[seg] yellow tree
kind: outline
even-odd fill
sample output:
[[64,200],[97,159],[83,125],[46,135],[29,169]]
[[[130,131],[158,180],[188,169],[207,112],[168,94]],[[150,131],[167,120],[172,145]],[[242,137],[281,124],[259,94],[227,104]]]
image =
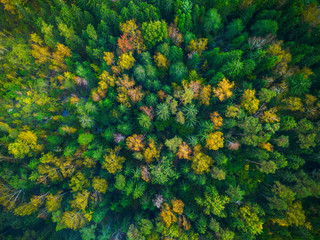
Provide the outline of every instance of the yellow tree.
[[256,91],[256,90],[247,89],[243,94],[242,97],[241,107],[245,110],[246,110],[248,114],[253,114],[257,112],[259,108],[259,105],[260,101],[255,97]]
[[207,106],[211,105],[210,104],[211,92],[211,87],[210,85],[206,85],[201,88],[199,96],[201,104],[203,104]]
[[14,208],[15,207],[20,195],[23,191],[22,189],[18,190],[16,190],[9,186],[1,182],[0,183],[0,204],[4,207],[10,210]]
[[83,212],[85,212],[85,208],[87,207],[88,203],[89,196],[89,192],[86,190],[81,191],[83,192],[79,192],[75,195],[73,200],[71,201],[70,201],[72,208],[80,210]]
[[132,52],[128,52],[130,53],[124,53],[120,56],[118,61],[118,65],[122,71],[131,69],[133,67],[135,60],[133,56],[132,57]]
[[35,34],[31,34],[31,44],[32,50],[31,52],[33,57],[34,57],[37,64],[43,64],[51,60],[52,58],[51,54],[48,47],[47,46],[43,46],[43,41],[38,35],[34,33]]
[[50,69],[58,71],[63,71],[67,70],[67,67],[65,63],[65,58],[72,56],[71,55],[71,51],[69,48],[62,44],[58,43],[56,46],[56,51],[52,54],[52,58],[51,61],[52,65],[49,66]]
[[162,54],[159,52],[158,52],[153,56],[154,62],[155,62],[157,67],[160,68],[164,69],[168,68],[169,63],[167,58]]
[[209,169],[210,167],[213,163],[213,161],[211,157],[201,152],[201,147],[202,146],[198,145],[194,147],[194,155],[191,159],[192,163],[191,166],[195,173],[198,174],[202,174],[205,172],[209,172]]
[[262,118],[261,118],[264,122],[271,123],[279,122],[280,120],[280,118],[276,115],[277,109],[273,108],[269,110],[264,112]]
[[114,64],[114,53],[112,52],[104,52],[104,56],[103,58],[107,64],[108,65],[110,66]]
[[177,222],[177,218],[174,214],[170,209],[169,205],[166,203],[164,203],[161,208],[160,216],[163,222],[165,223],[166,227],[168,227],[173,223]]
[[212,113],[211,112],[210,117],[211,121],[214,123],[215,129],[219,130],[218,129],[223,125],[223,119],[220,114],[216,111]]
[[307,22],[308,23],[313,27],[315,27],[319,25],[320,24],[319,13],[320,15],[319,9],[316,2],[313,3],[308,5],[307,5],[302,12],[302,17],[303,21]]
[[171,201],[172,205],[172,210],[178,214],[178,215],[182,215],[183,214],[184,204],[182,201],[183,200],[180,200],[176,199]]
[[264,142],[258,145],[260,146],[260,147],[270,152],[273,152],[273,145],[269,143]]
[[61,203],[62,199],[63,199],[61,194],[56,195],[52,195],[51,193],[46,196],[46,201],[45,205],[48,211],[50,212],[54,212],[61,208]]
[[154,159],[159,159],[161,150],[161,146],[156,146],[156,145],[155,141],[151,138],[150,138],[148,143],[148,147],[144,150],[143,155],[144,158],[147,163],[151,163]]
[[288,227],[294,225],[298,227],[299,226],[304,226],[309,229],[311,228],[311,223],[306,221],[307,219],[304,212],[301,202],[297,201],[298,202],[290,203],[290,204],[285,212],[285,216],[284,218],[280,218],[272,219],[272,222],[281,226]]
[[240,114],[240,110],[239,107],[233,106],[228,106],[225,114],[226,117],[235,118],[239,118]]
[[219,131],[215,132],[210,133],[206,141],[206,147],[211,150],[218,150],[219,148],[223,148],[224,144],[224,140],[223,133]]
[[92,181],[92,186],[94,189],[96,191],[100,193],[105,194],[108,188],[108,183],[105,179],[101,178],[98,176],[96,177],[94,177]]
[[25,132],[20,132],[17,139],[16,139],[14,143],[10,143],[8,147],[8,149],[9,153],[14,155],[16,159],[17,158],[23,158],[27,155],[32,156],[33,152],[37,152],[41,151],[42,147],[41,145],[37,144],[37,140],[38,140],[37,136],[31,131],[23,131]]
[[85,216],[84,218],[84,214],[79,211],[74,211],[68,211],[64,212],[62,217],[61,222],[62,223],[67,227],[74,230],[77,230],[83,227],[87,222]]
[[284,105],[283,108],[292,111],[297,111],[304,112],[305,110],[305,108],[300,98],[296,97],[288,97],[290,98],[286,98],[281,101]]
[[230,83],[230,81],[225,78],[224,78],[218,83],[218,87],[213,87],[213,92],[215,96],[219,98],[220,101],[223,101],[231,97],[233,93],[231,91],[234,86],[234,82]]
[[283,41],[278,41],[269,46],[269,47],[266,52],[272,56],[276,57],[277,61],[276,60],[276,65],[273,67],[274,71],[280,75],[284,75],[287,72],[288,68],[288,64],[291,60],[291,54],[288,52],[282,49],[282,47]]
[[46,194],[39,196],[32,196],[29,203],[25,203],[15,208],[14,212],[16,215],[23,216],[30,215],[36,212],[43,203],[44,197],[45,199]]
[[118,87],[117,90],[118,93],[117,98],[118,102],[128,107],[131,107],[130,100],[128,93],[128,89],[127,89],[123,87]]
[[192,152],[191,148],[185,143],[187,142],[184,142],[179,145],[179,147],[178,152],[176,154],[179,159],[188,159],[186,160],[190,159],[190,155]]
[[126,143],[130,150],[136,151],[138,152],[142,150],[143,150],[144,146],[145,146],[143,142],[144,138],[144,136],[140,134],[141,135],[134,134],[133,135],[127,138]]
[[74,175],[73,175],[70,181],[69,186],[72,190],[73,192],[80,191],[84,189],[89,187],[90,186],[90,182],[89,181],[86,177],[84,173],[80,171],[79,171]]
[[120,147],[116,147],[115,149],[108,149],[107,152],[109,152],[105,155],[103,165],[102,163],[102,168],[106,169],[108,172],[113,174],[118,171],[121,171],[123,166],[122,167],[122,163],[125,161],[125,158],[121,156],[119,156]]
[[187,47],[190,52],[193,53],[198,53],[200,57],[203,50],[204,51],[206,48],[208,41],[208,39],[206,38],[201,38],[194,40],[193,38],[189,43],[188,47]]
[[[246,206],[240,207],[238,214],[239,218],[243,221],[244,225],[243,231],[248,232],[253,235],[261,234],[263,230],[263,223],[260,219],[258,215],[260,212],[259,208],[254,206],[244,205]],[[260,214],[264,214],[263,212]]]
[[27,4],[28,0],[1,0],[0,2],[4,5],[4,9],[10,12],[12,13],[10,14],[16,14],[16,12],[19,16],[19,18],[22,18],[21,14],[19,12],[17,6],[23,6],[26,2]]

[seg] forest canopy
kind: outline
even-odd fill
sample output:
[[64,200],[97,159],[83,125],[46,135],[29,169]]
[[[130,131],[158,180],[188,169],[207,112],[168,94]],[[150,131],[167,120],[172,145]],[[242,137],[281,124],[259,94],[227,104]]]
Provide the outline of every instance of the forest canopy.
[[92,240],[273,240],[320,240],[320,2],[316,0],[69,0],[0,0],[0,239],[37,240],[75,239]]

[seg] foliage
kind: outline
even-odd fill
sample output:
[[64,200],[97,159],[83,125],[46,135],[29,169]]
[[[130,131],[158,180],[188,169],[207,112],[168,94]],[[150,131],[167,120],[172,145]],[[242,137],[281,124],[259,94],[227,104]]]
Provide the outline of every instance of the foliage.
[[173,0],[111,1],[95,0],[55,1],[0,0],[0,202],[2,210],[0,214],[0,239],[126,239],[139,240],[262,239],[320,239],[319,216],[320,112],[319,70],[320,58],[320,21],[319,0],[235,0]]

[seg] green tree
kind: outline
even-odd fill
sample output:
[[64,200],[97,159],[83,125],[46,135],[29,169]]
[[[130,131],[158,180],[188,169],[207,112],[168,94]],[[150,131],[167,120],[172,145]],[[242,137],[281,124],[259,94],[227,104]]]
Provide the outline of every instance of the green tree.
[[170,68],[170,76],[174,82],[179,82],[187,76],[188,70],[186,66],[181,62],[177,62],[177,63],[172,64]]
[[263,19],[265,20],[259,20],[254,24],[251,26],[251,30],[254,35],[259,36],[265,37],[268,34],[272,34],[276,35],[277,32],[279,28],[277,22],[272,20],[267,20]]
[[219,217],[226,217],[224,210],[225,208],[225,204],[229,203],[230,199],[226,196],[220,196],[217,190],[212,186],[213,187],[206,187],[206,189],[204,193],[204,198],[196,197],[195,199],[198,204],[202,207],[204,208],[204,213],[207,215],[213,214]]
[[243,24],[241,19],[236,19],[232,21],[226,28],[225,36],[230,39],[231,39],[238,35],[244,30],[245,26]]
[[143,36],[146,41],[147,46],[150,48],[154,47],[157,43],[164,41],[166,38],[167,40],[168,34],[167,23],[164,21],[152,21],[148,22],[144,22],[142,25],[142,32]]
[[212,32],[217,33],[217,32],[222,26],[222,21],[221,16],[218,12],[217,9],[213,8],[209,10],[208,11],[205,16],[204,21],[204,27],[205,31],[210,32]]

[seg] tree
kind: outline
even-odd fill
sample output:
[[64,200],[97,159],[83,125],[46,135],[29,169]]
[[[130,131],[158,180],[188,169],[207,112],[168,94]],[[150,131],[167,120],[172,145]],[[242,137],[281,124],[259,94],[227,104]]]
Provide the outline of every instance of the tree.
[[206,189],[204,193],[204,198],[196,197],[195,199],[197,203],[198,204],[202,207],[204,208],[204,213],[207,215],[213,214],[219,217],[226,217],[225,212],[224,214],[225,205],[230,202],[229,201],[229,197],[220,195],[214,186],[210,186],[212,187],[206,187]]
[[121,171],[123,166],[122,167],[122,163],[125,161],[125,157],[122,157],[118,155],[120,149],[121,148],[117,147],[114,149],[108,149],[107,152],[108,152],[104,157],[104,161],[102,165],[102,168],[106,169],[108,172],[113,174],[118,171]]
[[239,210],[237,214],[236,214],[240,221],[242,222],[240,226],[243,230],[245,232],[247,232],[253,235],[257,235],[262,233],[263,229],[263,222],[264,221],[260,220],[259,215],[264,215],[264,212],[258,206],[246,205],[244,206],[239,208]]
[[166,139],[165,144],[169,149],[171,151],[175,153],[177,152],[179,146],[182,144],[183,140],[180,138],[176,136],[175,137],[169,140],[170,139]]
[[219,148],[223,148],[224,144],[224,140],[223,133],[218,131],[216,132],[214,132],[210,133],[206,141],[206,147],[211,150],[218,150]]
[[275,114],[277,111],[277,109],[273,108],[269,110],[264,112],[262,118],[261,118],[264,122],[271,123],[279,122],[280,120],[280,118]]
[[159,119],[160,120],[164,121],[168,120],[171,114],[170,113],[169,106],[165,103],[160,103],[162,104],[158,104],[156,110],[156,114]]
[[80,229],[79,231],[81,234],[82,239],[85,240],[92,240],[96,239],[96,235],[95,233],[97,226],[98,225],[92,225],[89,227],[85,227]]
[[154,47],[157,43],[161,42],[166,39],[167,39],[168,35],[168,30],[167,23],[164,21],[151,21],[149,22],[144,22],[142,25],[142,34],[144,38],[146,41],[147,46],[150,48]]
[[95,136],[89,133],[82,133],[84,134],[80,134],[78,138],[78,143],[81,145],[85,146],[89,144],[89,143],[93,141],[94,137]]
[[240,116],[240,108],[235,106],[230,105],[232,106],[227,106],[227,110],[226,111],[225,116],[231,118],[239,118]]
[[25,132],[20,132],[17,138],[14,143],[10,143],[8,147],[8,149],[9,153],[14,155],[17,158],[23,158],[27,155],[33,156],[32,155],[34,154],[31,151],[37,152],[41,150],[42,146],[38,144],[37,145],[38,137],[31,131],[23,131]]
[[108,188],[108,183],[105,179],[101,178],[99,176],[94,178],[93,177],[92,186],[94,189],[96,191],[100,193],[105,194]]
[[152,125],[152,123],[150,117],[145,114],[141,113],[138,118],[139,125],[145,130],[148,130]]
[[181,62],[177,62],[173,64],[172,64],[170,68],[170,77],[171,77],[173,81],[178,82],[185,78],[188,72],[188,70],[186,66]]
[[269,103],[271,99],[277,96],[277,92],[276,92],[273,90],[265,88],[262,88],[259,93],[259,100],[262,102]]
[[264,159],[258,167],[258,169],[262,172],[267,173],[265,174],[275,173],[276,169],[277,171],[277,166],[275,162],[273,161],[266,161]]
[[60,194],[56,195],[52,195],[51,193],[46,196],[46,207],[49,212],[54,212],[60,209],[61,207],[61,203],[63,198],[61,197],[64,197]]
[[177,218],[172,212],[170,209],[169,205],[166,203],[164,203],[161,209],[160,216],[163,222],[165,223],[166,227],[168,227],[172,224],[176,222],[177,222]]
[[14,213],[17,215],[22,216],[30,215],[36,212],[43,203],[43,201],[46,195],[39,196],[33,195],[35,196],[32,196],[29,203],[24,203],[20,205],[14,209]]
[[242,97],[241,107],[245,110],[246,110],[248,114],[253,114],[257,112],[259,108],[259,104],[260,102],[255,96],[256,91],[254,90],[247,89],[243,94]]
[[74,211],[68,211],[64,212],[62,217],[61,222],[69,228],[75,230],[77,230],[81,228],[86,225],[86,220],[83,213]]
[[272,44],[271,44],[267,50],[267,53],[272,56],[275,57],[275,61],[273,65],[273,67],[274,71],[278,74],[283,75],[287,72],[289,62],[290,62],[292,58],[291,53],[281,48],[283,43],[284,42],[280,41]]
[[285,104],[283,108],[292,111],[299,111],[304,112],[305,110],[304,106],[300,98],[296,97],[288,97],[290,98],[285,98],[280,101]]
[[245,191],[241,190],[242,189],[238,186],[234,187],[233,185],[230,185],[227,191],[226,192],[226,193],[229,197],[230,198],[230,202],[236,203],[234,202],[240,201],[242,200],[244,195],[245,195]]
[[258,20],[253,26],[252,24],[251,30],[256,36],[260,36],[264,37],[269,34],[272,33],[270,34],[276,35],[277,32],[279,28],[277,22],[272,20],[264,19],[262,20]]
[[178,215],[182,215],[183,214],[184,204],[182,201],[183,200],[174,199],[176,200],[171,200],[172,206],[172,210],[178,214]]
[[309,149],[311,147],[315,147],[316,145],[315,141],[316,135],[317,134],[306,134],[308,135],[299,134],[298,136],[300,144],[300,148],[303,149]]
[[195,40],[193,38],[189,43],[188,48],[187,46],[188,50],[192,53],[190,54],[198,53],[199,56],[201,56],[201,53],[205,50],[208,43],[208,39],[204,38],[200,38]]
[[159,160],[157,165],[150,165],[151,181],[154,184],[159,184],[164,185],[168,183],[172,182],[172,180],[179,178],[173,168],[172,160],[166,157],[162,157],[161,160]]
[[223,119],[220,114],[216,111],[217,112],[210,113],[210,120],[214,123],[215,129],[219,130],[218,129],[223,125]]
[[290,93],[291,93],[296,96],[301,96],[307,93],[308,93],[312,83],[308,77],[307,77],[303,74],[297,74],[299,75],[294,75],[289,78],[288,81],[289,88]]
[[125,33],[118,39],[118,45],[121,51],[124,53],[130,52],[133,48],[133,37],[128,37],[128,35],[129,34]]
[[226,32],[225,34],[227,38],[231,39],[238,35],[244,30],[244,26],[241,19],[234,19],[226,28]]
[[304,21],[310,24],[311,27],[315,27],[320,24],[319,17],[318,19],[319,12],[319,8],[318,10],[317,4],[318,3],[314,2],[310,4],[305,6],[304,10],[303,8],[302,17],[303,21]]
[[114,64],[114,53],[112,52],[104,52],[104,56],[103,58],[107,64],[108,65],[110,66]]
[[222,26],[221,20],[222,22],[221,16],[218,12],[217,9],[213,8],[206,13],[204,20],[204,27],[205,31],[209,32],[213,31],[211,32],[217,33],[217,32]]
[[272,219],[272,222],[281,226],[288,227],[293,225],[298,226],[304,226],[308,228],[311,228],[311,224],[310,223],[306,221],[306,217],[304,212],[302,206],[301,202],[298,201],[290,204],[285,212],[285,218],[281,219],[280,218]]
[[220,101],[223,101],[231,97],[232,96],[232,92],[231,90],[234,86],[234,82],[231,82],[225,78],[222,79],[224,80],[222,80],[218,83],[218,87],[217,88],[213,88],[213,93],[214,93],[216,97],[218,97]]
[[179,159],[185,159],[189,160],[190,158],[190,156],[189,156],[192,152],[192,151],[188,145],[184,142],[179,145],[179,149],[177,153],[175,154],[177,155]]
[[209,85],[205,85],[207,86],[202,86],[199,94],[200,102],[205,105],[208,106],[210,105],[211,93],[211,86]]
[[148,146],[146,148],[143,153],[143,156],[146,162],[149,163],[150,163],[156,159],[156,160],[159,159],[161,150],[161,146],[157,146],[155,141],[151,138],[150,138],[148,142]]
[[120,56],[118,61],[118,65],[122,71],[124,70],[128,70],[132,68],[134,65],[135,60],[133,56],[132,57],[132,52],[129,52],[129,55],[128,53],[124,53]]
[[75,175],[73,175],[70,181],[69,186],[72,190],[74,192],[81,191],[89,187],[90,186],[90,182],[89,181],[83,173],[78,171]]
[[219,180],[220,181],[225,179],[226,178],[226,174],[223,170],[218,168],[219,167],[213,167],[211,171],[211,176],[215,179]]
[[143,142],[144,138],[143,135],[139,135],[135,134],[127,138],[126,142],[128,147],[130,147],[128,148],[134,151],[136,151],[138,152],[142,150],[145,146]]
[[83,192],[79,192],[74,196],[74,200],[73,200],[70,202],[72,207],[75,209],[82,210],[80,211],[85,212],[85,210],[88,204],[89,196],[89,192],[86,190],[81,191]]
[[206,172],[209,172],[209,168],[213,163],[213,161],[211,157],[207,155],[206,155],[200,151],[195,151],[194,154],[195,155],[191,158],[192,164],[191,166],[195,173],[198,174],[202,174]]
[[155,62],[157,67],[160,68],[164,69],[168,68],[169,64],[168,60],[165,55],[164,55],[159,52],[157,52],[154,56],[153,58]]
[[143,235],[146,236],[150,235],[153,228],[153,223],[148,219],[141,219],[139,223],[140,230]]

